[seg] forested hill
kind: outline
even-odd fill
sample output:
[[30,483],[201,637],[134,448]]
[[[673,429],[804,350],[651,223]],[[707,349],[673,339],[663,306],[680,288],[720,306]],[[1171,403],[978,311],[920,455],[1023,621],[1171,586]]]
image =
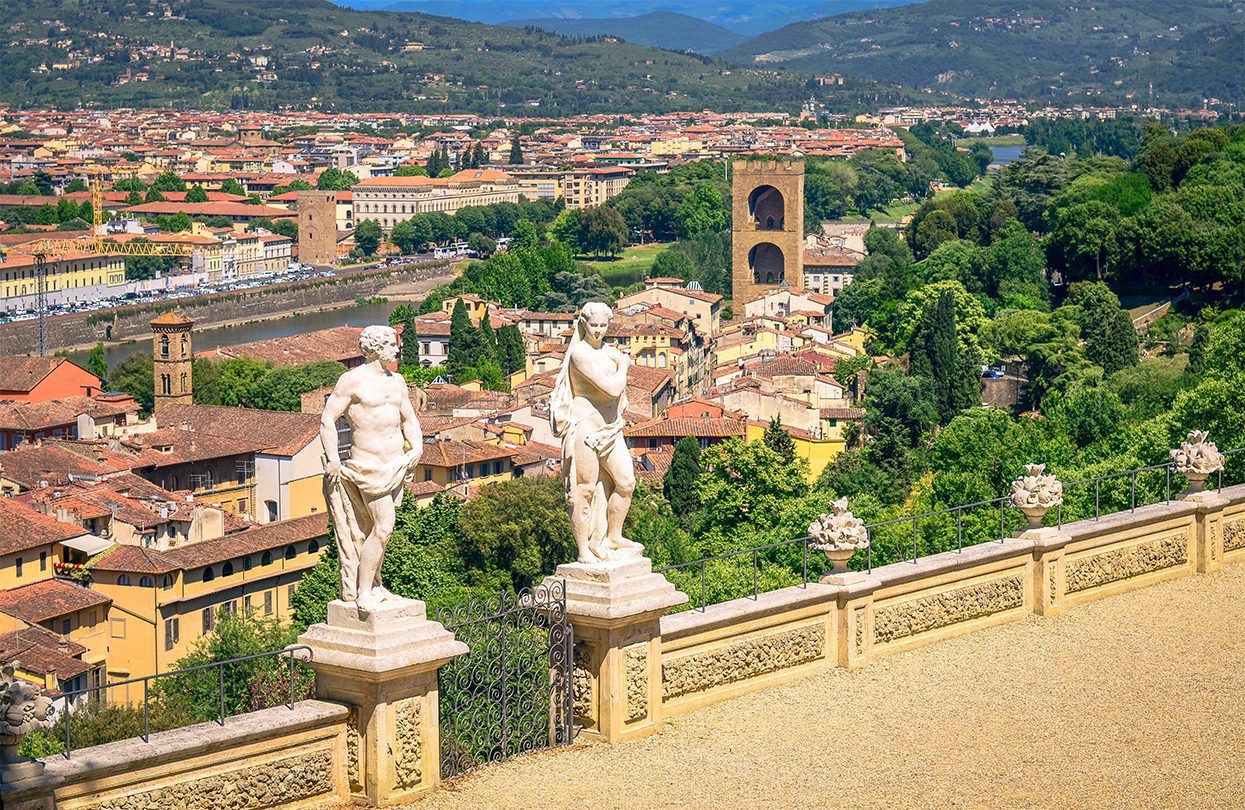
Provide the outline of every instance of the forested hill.
[[580,39],[413,13],[356,11],[317,0],[34,0],[4,3],[4,37],[0,42],[0,101],[26,105],[237,107],[271,108],[278,105],[346,110],[452,112],[552,115],[600,111],[657,111],[677,109],[796,110],[806,93],[805,78],[772,69],[727,70],[725,64],[695,55],[659,50],[625,42]]
[[744,41],[745,37],[715,24],[683,14],[665,11],[655,11],[646,14],[616,18],[539,18],[524,20],[509,20],[502,24],[514,27],[533,27],[566,35],[583,36],[610,35],[640,44],[680,51],[692,51],[709,54],[717,53]]
[[976,0],[932,0],[902,7],[842,14],[792,25],[761,35],[723,54],[742,63],[784,65],[800,70],[830,71],[921,88],[925,87],[977,97],[1121,102],[1130,98],[1145,102],[1152,82],[1155,101],[1197,107],[1205,97],[1241,102],[1245,97],[1245,0],[1100,0],[1094,3],[1071,3],[1066,0],[1014,0],[1005,3]]

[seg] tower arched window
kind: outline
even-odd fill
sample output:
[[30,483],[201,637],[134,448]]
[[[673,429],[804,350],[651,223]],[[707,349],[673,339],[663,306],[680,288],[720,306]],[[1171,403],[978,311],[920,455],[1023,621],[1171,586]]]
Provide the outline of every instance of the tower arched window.
[[160,336],[160,352],[162,357],[169,357],[170,347],[170,343],[168,335],[166,334]]

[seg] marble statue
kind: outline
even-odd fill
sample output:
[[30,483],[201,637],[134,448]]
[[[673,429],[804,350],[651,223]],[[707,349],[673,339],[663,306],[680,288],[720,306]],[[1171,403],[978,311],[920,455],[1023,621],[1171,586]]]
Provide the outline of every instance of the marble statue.
[[[394,529],[396,510],[402,503],[405,482],[412,474],[422,455],[423,437],[403,376],[388,370],[398,356],[398,339],[392,327],[376,325],[363,330],[359,343],[366,363],[341,375],[326,403],[319,432],[324,452],[326,498],[334,527],[341,570],[341,600],[356,603],[361,616],[381,608],[410,602],[382,588],[380,570],[385,548]],[[348,459],[342,460],[336,421],[344,416],[352,432]]]
[[20,664],[15,661],[4,666],[0,672],[0,782],[12,782],[38,775],[43,772],[43,764],[19,754],[18,749],[24,737],[33,730],[49,730],[56,723],[56,709],[54,703],[34,685],[16,676],[16,671]]
[[604,303],[594,302],[586,304],[579,314],[551,396],[551,424],[554,436],[561,440],[562,477],[580,564],[597,563],[639,556],[644,548],[621,534],[635,486],[634,463],[623,436],[624,414],[628,405],[626,387],[630,357],[603,342],[613,313]]

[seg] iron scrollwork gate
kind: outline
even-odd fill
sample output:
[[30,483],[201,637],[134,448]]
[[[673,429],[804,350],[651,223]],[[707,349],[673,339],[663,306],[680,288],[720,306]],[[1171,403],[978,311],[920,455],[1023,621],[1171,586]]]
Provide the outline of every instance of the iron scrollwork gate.
[[436,618],[469,647],[469,652],[442,667],[439,673],[440,765],[442,779],[453,778],[486,763],[503,760],[520,753],[569,744],[573,736],[572,679],[572,629],[566,614],[565,583],[558,581],[513,593],[502,593],[494,597],[475,599],[436,611]]

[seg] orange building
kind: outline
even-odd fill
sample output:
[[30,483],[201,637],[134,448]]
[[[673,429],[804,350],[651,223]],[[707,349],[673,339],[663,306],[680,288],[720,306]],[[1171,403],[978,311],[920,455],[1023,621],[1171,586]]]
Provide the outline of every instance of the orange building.
[[0,356],[0,400],[41,403],[84,395],[90,396],[100,392],[101,379],[64,358],[50,357]]

